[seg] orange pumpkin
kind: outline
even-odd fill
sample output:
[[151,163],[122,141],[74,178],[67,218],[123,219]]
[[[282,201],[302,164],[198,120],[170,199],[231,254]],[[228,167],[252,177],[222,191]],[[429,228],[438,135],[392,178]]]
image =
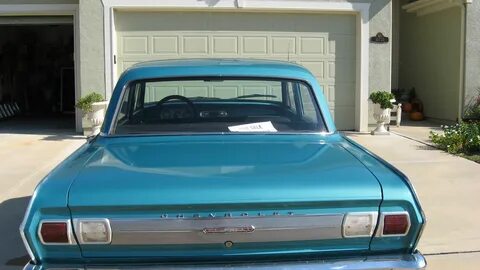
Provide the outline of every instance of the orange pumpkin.
[[406,102],[402,103],[402,111],[406,112],[408,113],[412,111],[412,104],[409,102]]
[[424,117],[423,113],[419,112],[411,112],[409,115],[410,120],[415,121],[420,121],[424,119]]

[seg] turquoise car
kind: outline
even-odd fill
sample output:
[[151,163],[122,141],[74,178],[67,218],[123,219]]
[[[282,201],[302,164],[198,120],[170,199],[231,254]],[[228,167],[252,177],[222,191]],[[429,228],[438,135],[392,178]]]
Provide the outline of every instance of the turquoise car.
[[121,75],[112,95],[100,134],[91,139],[50,173],[37,187],[19,230],[31,258],[25,269],[327,269],[424,269],[427,262],[416,248],[426,220],[412,186],[401,172],[336,131],[334,124],[320,86],[310,72],[303,67],[292,63],[266,60],[196,59],[156,61],[136,64]]

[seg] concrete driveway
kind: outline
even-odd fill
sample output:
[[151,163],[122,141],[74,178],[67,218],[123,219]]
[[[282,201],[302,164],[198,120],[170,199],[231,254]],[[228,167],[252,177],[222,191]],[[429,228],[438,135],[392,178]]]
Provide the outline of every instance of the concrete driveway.
[[429,265],[428,269],[479,269],[480,261],[480,217],[478,208],[480,204],[480,164],[458,157],[443,152],[419,142],[394,134],[387,136],[380,136],[362,135],[353,133],[348,136],[383,158],[401,170],[408,176],[415,187],[427,217],[428,222],[419,245],[419,250],[426,255]]
[[[422,252],[427,255],[430,269],[477,269],[480,264],[480,237],[478,207],[480,200],[480,165],[464,159],[450,155],[415,141],[393,134],[389,136],[374,136],[351,133],[350,137],[393,164],[407,174],[415,186],[427,216],[428,223],[419,247]],[[68,134],[12,134],[0,133],[0,195],[0,232],[2,239],[0,243],[0,269],[20,269],[29,260],[17,231],[33,190],[37,184],[51,169],[68,155],[85,142],[85,138]]]
[[85,142],[85,138],[67,133],[50,132],[41,132],[43,135],[33,134],[7,133],[0,133],[0,221],[0,234],[3,238],[0,242],[0,270],[21,269],[28,262],[28,257],[22,243],[18,230],[32,193],[38,182],[52,169],[67,156]]

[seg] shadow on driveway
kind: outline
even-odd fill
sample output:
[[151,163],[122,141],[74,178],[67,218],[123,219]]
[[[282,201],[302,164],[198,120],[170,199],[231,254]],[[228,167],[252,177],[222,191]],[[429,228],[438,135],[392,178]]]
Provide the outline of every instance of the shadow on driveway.
[[29,261],[29,257],[25,249],[18,229],[22,221],[31,196],[23,197],[15,198],[4,201],[0,204],[0,223],[0,234],[2,237],[2,241],[0,241],[0,269],[21,269]]
[[71,115],[54,115],[52,116],[46,116],[42,117],[38,116],[19,116],[9,119],[0,120],[0,135],[4,135],[8,136],[15,135],[40,135],[41,140],[48,141],[78,140],[84,140],[85,137],[75,131],[75,118]]

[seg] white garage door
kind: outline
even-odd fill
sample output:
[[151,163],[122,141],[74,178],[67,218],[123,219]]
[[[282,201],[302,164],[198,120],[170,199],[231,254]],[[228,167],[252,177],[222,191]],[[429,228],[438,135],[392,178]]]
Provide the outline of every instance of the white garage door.
[[214,57],[276,59],[293,61],[307,67],[316,77],[322,86],[338,129],[353,130],[355,118],[355,97],[356,21],[354,15],[297,14],[267,13],[169,12],[116,12],[115,17],[115,25],[117,33],[117,60],[118,74],[133,64],[142,61],[164,59]]

